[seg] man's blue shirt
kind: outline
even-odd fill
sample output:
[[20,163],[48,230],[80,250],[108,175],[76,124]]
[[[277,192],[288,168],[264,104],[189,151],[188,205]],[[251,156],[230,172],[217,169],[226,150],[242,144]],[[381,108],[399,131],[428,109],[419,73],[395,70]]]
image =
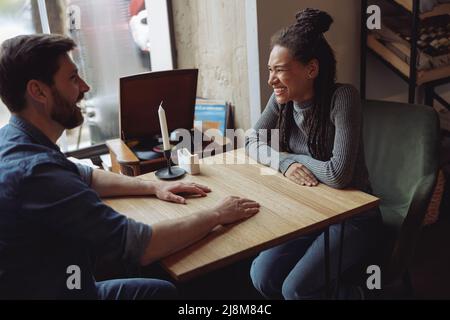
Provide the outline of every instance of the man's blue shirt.
[[[8,299],[25,298],[96,298],[95,281],[93,274],[95,257],[103,255],[120,259],[130,264],[137,264],[151,236],[151,228],[147,225],[138,223],[118,213],[103,203],[96,192],[91,187],[92,168],[71,163],[53,142],[35,127],[20,117],[12,115],[8,125],[0,129],[0,298]],[[81,278],[81,289],[72,288],[77,283],[69,266],[79,266]]]

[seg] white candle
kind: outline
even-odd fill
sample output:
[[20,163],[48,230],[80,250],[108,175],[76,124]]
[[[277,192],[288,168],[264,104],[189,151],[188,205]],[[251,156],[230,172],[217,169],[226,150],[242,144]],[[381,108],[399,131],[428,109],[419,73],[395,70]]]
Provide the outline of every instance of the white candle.
[[160,121],[161,133],[163,141],[163,145],[164,151],[171,150],[170,145],[168,132],[167,125],[166,117],[164,109],[162,107],[162,101],[161,103],[158,110],[159,120]]

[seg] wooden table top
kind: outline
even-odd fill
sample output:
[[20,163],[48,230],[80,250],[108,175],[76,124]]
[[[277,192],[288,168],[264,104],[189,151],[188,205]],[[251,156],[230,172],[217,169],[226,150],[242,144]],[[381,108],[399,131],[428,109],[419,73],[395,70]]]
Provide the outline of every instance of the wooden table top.
[[[242,149],[200,160],[202,174],[193,176],[187,175],[180,181],[201,183],[213,189],[207,197],[187,199],[188,205],[183,205],[166,202],[153,197],[129,197],[104,199],[105,203],[121,213],[138,221],[150,224],[167,219],[185,216],[197,211],[213,207],[219,200],[228,195],[234,195],[249,198],[261,204],[260,212],[247,220],[227,226],[217,228],[200,241],[162,260],[162,264],[175,279],[182,281],[229,264],[296,237],[342,221],[349,217],[378,206],[379,199],[373,196],[357,190],[337,190],[323,184],[313,187],[301,186],[289,180],[281,174],[263,166],[248,158]],[[157,180],[153,172],[140,176],[146,179]]]

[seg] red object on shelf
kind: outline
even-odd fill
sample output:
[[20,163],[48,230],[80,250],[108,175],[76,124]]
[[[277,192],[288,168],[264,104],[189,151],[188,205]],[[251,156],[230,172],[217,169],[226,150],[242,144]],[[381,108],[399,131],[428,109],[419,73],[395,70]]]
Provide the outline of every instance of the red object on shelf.
[[130,15],[132,16],[136,15],[145,8],[145,0],[131,0],[129,7]]

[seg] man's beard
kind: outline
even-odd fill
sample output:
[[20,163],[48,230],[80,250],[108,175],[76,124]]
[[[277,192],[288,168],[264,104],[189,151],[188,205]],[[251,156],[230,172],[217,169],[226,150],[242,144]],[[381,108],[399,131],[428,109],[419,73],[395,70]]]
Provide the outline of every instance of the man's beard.
[[[54,104],[53,109],[51,113],[51,118],[55,121],[62,125],[66,129],[72,129],[82,124],[84,120],[81,110],[74,104],[69,103],[66,99],[61,96],[56,88],[52,88],[52,93]],[[80,93],[77,102],[81,101],[83,98],[83,93]]]

